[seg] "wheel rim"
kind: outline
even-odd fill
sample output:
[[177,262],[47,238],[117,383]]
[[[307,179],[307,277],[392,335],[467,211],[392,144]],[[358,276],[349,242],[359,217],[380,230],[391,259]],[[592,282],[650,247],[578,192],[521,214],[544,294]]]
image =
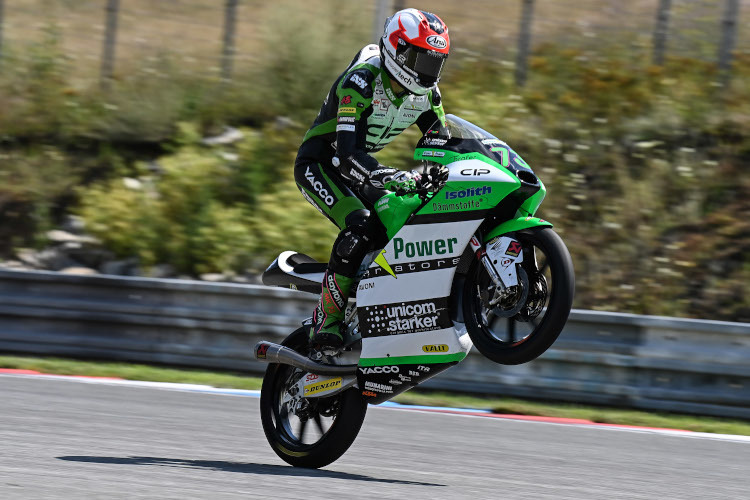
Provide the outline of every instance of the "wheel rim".
[[274,396],[273,413],[274,425],[280,438],[289,446],[297,450],[313,447],[327,436],[336,423],[340,408],[340,395],[328,398],[306,398],[300,397],[296,394],[297,384],[305,372],[289,366],[284,365],[279,368],[287,373],[282,373],[276,378],[279,382],[274,389]]
[[519,285],[508,291],[507,296],[501,297],[484,266],[479,263],[475,268],[473,292],[470,297],[472,313],[477,324],[487,338],[500,347],[513,348],[525,343],[537,333],[547,313],[554,282],[553,270],[549,264],[550,260],[542,247],[531,241],[523,239],[524,262],[517,267]]

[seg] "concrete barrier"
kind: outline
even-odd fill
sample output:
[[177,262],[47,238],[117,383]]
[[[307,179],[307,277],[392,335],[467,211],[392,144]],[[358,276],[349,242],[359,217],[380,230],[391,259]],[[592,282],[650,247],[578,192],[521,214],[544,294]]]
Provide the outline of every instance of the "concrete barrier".
[[[0,271],[0,351],[80,357],[240,370],[260,374],[266,367],[253,359],[252,346],[260,339],[279,341],[311,313],[317,298],[301,292],[250,285],[106,276],[74,276],[48,272]],[[558,342],[538,360],[519,366],[496,365],[474,350],[466,360],[424,385],[436,389],[615,405],[636,408],[750,418],[750,324],[693,320],[574,310]]]

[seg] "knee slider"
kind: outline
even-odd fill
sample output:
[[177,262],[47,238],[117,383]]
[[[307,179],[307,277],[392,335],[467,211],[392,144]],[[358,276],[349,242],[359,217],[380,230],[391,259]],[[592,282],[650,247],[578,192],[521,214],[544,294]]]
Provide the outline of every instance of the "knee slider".
[[367,250],[367,247],[369,243],[369,238],[363,234],[358,234],[358,232],[352,229],[348,229],[343,232],[337,240],[335,247],[335,252],[340,257],[349,260],[361,255],[363,257]]
[[334,244],[330,265],[333,271],[348,277],[354,276],[370,246],[370,238],[364,233],[353,228],[342,231]]

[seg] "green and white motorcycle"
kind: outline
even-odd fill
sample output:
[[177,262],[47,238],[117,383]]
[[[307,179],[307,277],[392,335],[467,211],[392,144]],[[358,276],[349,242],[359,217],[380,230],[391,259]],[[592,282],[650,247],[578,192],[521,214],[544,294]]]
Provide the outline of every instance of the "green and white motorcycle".
[[[365,257],[346,316],[348,333],[343,350],[332,352],[312,351],[308,345],[309,321],[279,344],[262,341],[255,346],[255,358],[269,363],[263,382],[260,405],[264,432],[277,455],[293,466],[318,468],[335,461],[350,447],[360,430],[368,404],[379,404],[425,381],[464,359],[473,345],[487,358],[502,364],[523,364],[543,354],[556,340],[568,318],[574,294],[574,274],[570,254],[550,223],[534,216],[547,190],[526,163],[506,143],[463,119],[448,114],[445,126],[434,126],[418,143],[414,158],[423,162],[423,186],[411,193],[390,193],[376,201],[372,208],[387,231],[387,244]],[[305,255],[286,250],[271,265],[263,274],[263,283],[319,294],[325,266]]]

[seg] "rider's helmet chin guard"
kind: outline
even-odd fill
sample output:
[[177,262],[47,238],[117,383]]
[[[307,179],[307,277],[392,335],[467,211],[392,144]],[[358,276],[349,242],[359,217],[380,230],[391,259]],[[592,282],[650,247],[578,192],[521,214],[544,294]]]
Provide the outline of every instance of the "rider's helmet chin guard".
[[412,94],[425,95],[439,82],[442,69],[449,53],[450,45],[447,26],[437,15],[411,8],[399,11],[386,20],[383,36],[380,41],[380,53],[386,71],[391,79],[405,88]]

